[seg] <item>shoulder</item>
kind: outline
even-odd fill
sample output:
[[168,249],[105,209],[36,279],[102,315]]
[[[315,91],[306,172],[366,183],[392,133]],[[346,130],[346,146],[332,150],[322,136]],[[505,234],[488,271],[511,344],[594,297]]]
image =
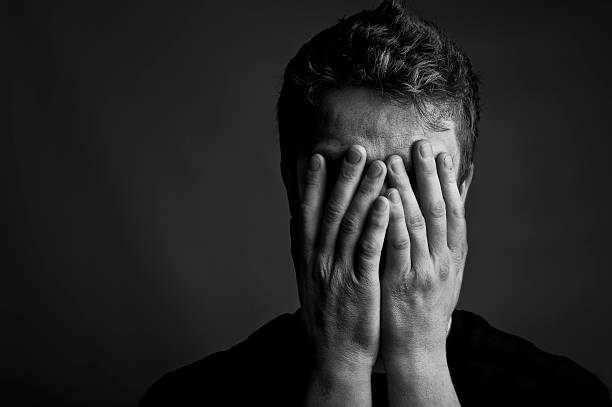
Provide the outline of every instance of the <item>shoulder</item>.
[[140,407],[190,405],[196,402],[210,402],[214,400],[225,400],[225,405],[249,400],[253,402],[264,396],[266,387],[283,385],[283,380],[298,364],[294,363],[301,353],[296,351],[301,339],[299,319],[297,314],[283,314],[270,321],[253,333],[248,338],[229,349],[214,353],[196,362],[165,374],[150,387],[140,402]]
[[462,391],[465,397],[500,404],[499,394],[503,394],[508,404],[535,405],[539,404],[611,406],[609,393],[605,385],[596,376],[565,356],[555,355],[544,351],[525,339],[502,331],[491,326],[484,318],[467,311],[455,311],[451,330],[448,340],[449,363],[453,380],[458,382],[458,391]]

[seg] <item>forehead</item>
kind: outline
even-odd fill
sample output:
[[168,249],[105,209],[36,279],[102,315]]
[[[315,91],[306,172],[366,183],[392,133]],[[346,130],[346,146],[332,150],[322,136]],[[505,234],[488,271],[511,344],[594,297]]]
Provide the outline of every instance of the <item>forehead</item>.
[[313,150],[331,159],[339,158],[352,144],[359,144],[366,148],[369,161],[376,159],[383,160],[390,155],[397,154],[403,157],[405,161],[409,161],[411,144],[420,139],[427,139],[432,143],[435,153],[445,151],[456,157],[458,152],[453,121],[442,121],[442,129],[432,130],[421,120],[414,106],[395,103],[383,97],[372,89],[353,87],[330,91],[326,93],[321,102],[317,119],[317,133]]

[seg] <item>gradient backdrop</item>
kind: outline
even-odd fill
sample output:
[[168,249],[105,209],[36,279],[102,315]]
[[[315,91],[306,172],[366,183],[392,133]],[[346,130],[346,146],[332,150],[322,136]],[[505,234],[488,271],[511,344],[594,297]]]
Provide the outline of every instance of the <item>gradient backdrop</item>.
[[[340,18],[376,4],[372,1],[262,1],[221,2],[16,2],[2,5],[4,92],[10,96],[3,138],[4,227],[10,240],[2,257],[2,383],[8,387],[3,398],[18,396],[23,405],[54,404],[101,406],[134,406],[149,385],[165,372],[232,345],[281,312],[293,312],[298,304],[289,249],[288,210],[280,175],[274,109],[285,64],[308,38]],[[476,173],[468,205],[470,247],[460,307],[478,312],[499,328],[523,336],[549,352],[567,355],[612,385],[612,297],[610,182],[611,170],[610,93],[610,3],[582,1],[576,4],[559,2],[413,1],[414,9],[439,24],[466,49],[482,79],[482,122],[476,157]]]

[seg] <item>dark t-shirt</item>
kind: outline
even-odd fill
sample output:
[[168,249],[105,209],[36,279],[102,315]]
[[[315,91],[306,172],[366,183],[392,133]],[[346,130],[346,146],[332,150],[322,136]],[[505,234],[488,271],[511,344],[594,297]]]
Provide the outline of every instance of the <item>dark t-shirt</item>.
[[[608,390],[598,378],[567,358],[543,352],[528,341],[493,328],[481,317],[469,312],[456,310],[453,314],[451,330],[447,339],[447,359],[454,387],[462,406],[612,406]],[[299,310],[294,314],[284,314],[269,322],[244,341],[226,351],[215,353],[197,362],[165,375],[148,390],[141,402],[141,407],[197,405],[217,405],[290,406],[299,405],[306,388],[310,352],[300,320]],[[382,373],[372,373],[373,406],[387,406],[386,376]]]

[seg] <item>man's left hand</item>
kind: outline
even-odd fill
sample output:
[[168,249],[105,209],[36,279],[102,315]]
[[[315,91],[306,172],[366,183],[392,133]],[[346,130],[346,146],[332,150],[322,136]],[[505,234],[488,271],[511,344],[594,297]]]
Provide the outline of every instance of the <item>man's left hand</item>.
[[413,146],[413,159],[420,201],[420,206],[406,172],[403,160],[396,155],[388,159],[388,178],[391,188],[387,193],[390,203],[390,215],[386,238],[386,263],[381,282],[381,351],[386,370],[389,377],[390,401],[401,399],[414,405],[458,405],[448,369],[446,357],[446,341],[450,319],[458,298],[467,250],[466,227],[463,201],[456,182],[456,174],[451,156],[445,152],[434,157],[431,144],[427,141],[421,140]]

